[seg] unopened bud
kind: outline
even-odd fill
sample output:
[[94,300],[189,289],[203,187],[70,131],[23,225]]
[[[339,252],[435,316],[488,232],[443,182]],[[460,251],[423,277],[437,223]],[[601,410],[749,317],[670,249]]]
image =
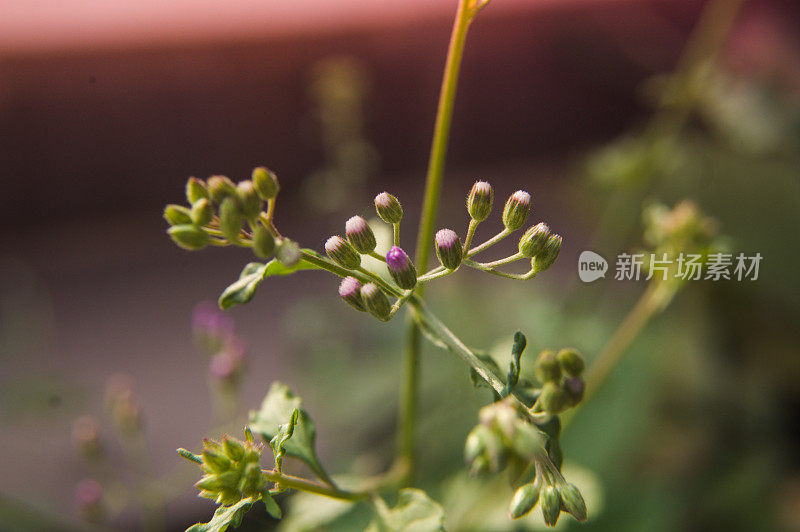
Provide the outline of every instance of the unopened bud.
[[531,198],[530,194],[522,190],[518,190],[510,196],[505,205],[502,217],[503,222],[506,228],[512,231],[516,230],[523,226],[530,212]]
[[555,234],[551,234],[548,238],[542,251],[532,259],[532,266],[536,272],[540,272],[546,270],[554,263],[558,256],[562,245],[562,236]]
[[231,469],[232,465],[230,460],[216,451],[209,449],[205,449],[202,453],[202,459],[204,464],[213,472],[217,474],[221,474]]
[[263,207],[263,202],[259,196],[252,181],[247,180],[245,181],[240,181],[237,185],[237,194],[240,201],[242,211],[246,218],[251,220],[258,216]]
[[575,406],[582,401],[585,391],[585,382],[579,377],[570,377],[565,380],[564,387],[570,406]]
[[386,192],[383,192],[374,198],[377,214],[387,223],[394,224],[400,222],[403,216],[403,209],[398,199],[394,196]]
[[576,519],[581,522],[587,520],[587,510],[585,502],[578,488],[572,484],[567,483],[560,486],[559,491],[561,500],[564,510],[570,514]]
[[299,245],[295,242],[287,238],[281,238],[276,244],[275,255],[278,261],[287,267],[291,267],[297,264],[301,258],[301,251]]
[[237,200],[234,196],[230,196],[223,199],[219,207],[220,229],[223,234],[229,241],[233,242],[238,241],[244,219]]
[[75,487],[74,495],[75,505],[82,518],[87,521],[96,523],[102,521],[105,515],[105,509],[103,503],[103,492],[102,487],[95,479],[83,479]]
[[548,382],[543,385],[541,393],[537,401],[537,405],[541,406],[543,410],[549,414],[557,414],[564,410],[567,405],[568,398],[564,389],[554,382]]
[[542,513],[545,523],[549,526],[555,526],[559,517],[561,509],[561,500],[558,492],[554,486],[547,484],[541,491],[540,497]]
[[208,224],[212,220],[214,212],[211,204],[209,200],[204,198],[201,198],[194,203],[191,210],[191,222],[198,226],[203,226]]
[[190,210],[186,207],[174,204],[168,204],[163,211],[163,217],[170,225],[191,224],[192,220]]
[[400,288],[411,290],[416,286],[417,278],[415,267],[403,249],[397,246],[392,246],[386,256],[387,267],[390,274]]
[[573,348],[564,348],[559,351],[557,355],[558,361],[563,372],[570,376],[580,376],[583,372],[585,368],[585,362],[583,358],[577,350]]
[[541,383],[550,382],[558,382],[561,377],[561,370],[555,352],[546,348],[545,350],[541,351],[535,364],[535,373],[536,377]]
[[519,251],[524,257],[531,258],[540,254],[544,248],[550,235],[550,229],[548,225],[544,223],[539,223],[526,231],[520,239],[519,244]]
[[454,270],[459,267],[463,258],[463,250],[461,242],[457,234],[453,231],[449,229],[442,229],[437,232],[435,236],[435,244],[437,256],[444,267],[449,270]]
[[537,486],[533,484],[525,484],[516,491],[511,501],[509,508],[509,516],[513,519],[517,519],[529,513],[534,508],[538,501],[539,497],[539,490]]
[[258,222],[253,230],[253,242],[252,247],[254,252],[257,256],[265,259],[270,257],[274,251],[275,247],[275,239],[271,232]]
[[204,183],[196,177],[190,177],[186,184],[186,196],[189,203],[192,204],[201,199],[209,199],[209,193]]
[[360,265],[360,256],[351,244],[338,235],[334,235],[327,240],[324,247],[327,255],[336,263],[346,269],[357,269]]
[[220,490],[223,486],[217,474],[209,474],[204,476],[193,485],[199,490],[203,490],[207,491],[216,492]]
[[376,240],[373,232],[364,218],[358,216],[354,216],[346,221],[346,235],[347,239],[355,249],[358,252],[363,254],[373,252],[376,246]]
[[486,426],[482,424],[478,424],[472,429],[465,440],[464,457],[466,463],[470,464],[487,450],[490,429]]
[[253,171],[251,177],[259,196],[265,200],[273,199],[278,193],[280,188],[277,177],[274,172],[264,167],[256,167]]
[[355,277],[349,276],[343,279],[339,287],[339,295],[344,301],[357,310],[362,311],[366,311],[366,308],[362,299],[361,292],[361,284]]
[[493,190],[490,184],[484,181],[477,181],[474,184],[467,198],[467,207],[470,217],[475,221],[480,222],[486,219],[489,215],[492,209],[493,201]]
[[390,304],[386,296],[376,284],[372,283],[368,283],[361,288],[360,292],[364,303],[370,314],[383,321],[388,321],[391,310]]
[[255,495],[263,489],[266,483],[265,479],[262,475],[260,467],[257,463],[250,463],[244,468],[239,486],[238,486],[243,496],[247,497]]
[[208,178],[207,185],[209,196],[215,203],[220,204],[226,198],[236,194],[236,186],[228,177],[220,175],[215,175]]
[[174,242],[179,246],[188,250],[198,250],[202,249],[208,245],[210,241],[210,237],[203,229],[192,224],[181,224],[170,227],[167,232]]
[[94,458],[102,454],[102,447],[99,435],[99,427],[95,418],[91,416],[82,416],[74,421],[72,425],[72,440],[76,450],[82,454],[85,458],[90,459]]

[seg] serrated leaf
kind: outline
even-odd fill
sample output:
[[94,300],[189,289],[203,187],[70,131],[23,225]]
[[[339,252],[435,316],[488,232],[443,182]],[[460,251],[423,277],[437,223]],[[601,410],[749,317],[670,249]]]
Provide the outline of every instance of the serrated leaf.
[[299,416],[299,410],[295,409],[292,414],[288,422],[279,426],[277,434],[270,440],[269,444],[272,449],[275,463],[275,469],[279,472],[281,472],[282,464],[282,458],[286,452],[285,445],[292,436]]
[[[308,270],[321,269],[317,266],[302,259],[292,266],[287,266],[276,259],[274,259],[265,264],[256,262],[248,263],[241,272],[238,279],[224,290],[218,301],[220,308],[227,309],[235,305],[247,304],[253,298],[257,289],[263,280],[271,276],[279,276],[288,275],[301,270]],[[315,255],[315,251],[308,249],[302,251]]]
[[221,506],[215,512],[211,520],[207,523],[197,523],[186,530],[186,532],[224,532],[229,526],[238,527],[241,523],[243,517],[257,499],[252,497],[241,500],[237,503],[230,506]]
[[315,450],[315,426],[309,415],[300,408],[301,398],[297,396],[285,385],[274,381],[259,410],[249,412],[249,426],[253,432],[260,434],[264,440],[270,441],[278,434],[281,425],[288,423],[297,409],[297,417],[292,436],[283,445],[286,455],[291,456],[304,462],[317,476],[326,481],[330,478],[322,467]]
[[444,530],[443,526],[445,514],[441,505],[429,498],[424,491],[413,488],[407,488],[400,491],[399,498],[396,506],[390,509],[381,498],[376,501],[377,517],[372,523],[370,530],[375,530],[381,532],[431,532]]

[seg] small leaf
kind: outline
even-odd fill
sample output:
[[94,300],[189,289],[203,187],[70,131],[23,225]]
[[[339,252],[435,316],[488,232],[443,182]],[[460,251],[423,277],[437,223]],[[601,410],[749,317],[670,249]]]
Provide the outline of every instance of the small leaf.
[[[494,375],[500,374],[500,368],[492,356],[485,352],[476,352],[475,353],[478,358],[488,366]],[[486,388],[491,389],[491,386],[472,368],[470,368],[470,378],[472,383],[475,388]]]
[[262,494],[262,500],[266,507],[267,512],[275,519],[282,519],[282,512],[279,506],[274,499],[267,491]]
[[501,390],[500,394],[501,398],[507,397],[516,385],[519,379],[519,375],[521,370],[520,363],[521,356],[527,344],[526,336],[522,332],[517,331],[514,336],[514,340],[512,348],[512,360],[510,363],[505,387]]
[[382,499],[376,499],[377,516],[371,525],[371,529],[383,532],[431,532],[444,530],[443,526],[445,515],[442,506],[428,497],[424,491],[412,488],[401,489],[397,505],[390,509]]
[[[248,263],[241,272],[238,280],[227,287],[223,292],[218,301],[220,308],[227,309],[235,305],[247,304],[253,298],[258,287],[266,277],[288,275],[301,270],[321,269],[317,266],[304,260],[300,260],[291,266],[287,266],[276,259],[274,259],[265,264],[256,262]],[[304,252],[316,255],[313,250],[303,249]]]
[[282,465],[282,459],[285,453],[285,444],[292,436],[296,425],[299,413],[299,409],[295,409],[292,414],[288,423],[282,424],[279,427],[277,434],[270,440],[269,444],[272,449],[275,462],[275,468],[280,474]]
[[186,530],[186,532],[224,532],[229,526],[238,527],[241,523],[243,516],[257,499],[252,497],[241,500],[237,503],[230,506],[221,506],[215,512],[211,520],[207,523],[197,523]]

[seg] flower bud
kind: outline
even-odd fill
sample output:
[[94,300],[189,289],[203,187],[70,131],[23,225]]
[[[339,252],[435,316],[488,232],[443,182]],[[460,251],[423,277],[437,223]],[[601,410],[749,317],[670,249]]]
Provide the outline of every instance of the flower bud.
[[390,274],[400,288],[411,290],[416,286],[417,278],[415,267],[403,249],[397,246],[392,246],[386,256],[387,266]]
[[512,231],[516,230],[523,226],[528,217],[530,210],[531,198],[530,194],[522,190],[518,190],[510,196],[505,205],[502,217],[503,222],[506,228]]
[[493,203],[493,190],[490,184],[484,181],[477,181],[473,186],[467,198],[467,207],[470,217],[475,221],[480,222],[486,219],[489,215],[491,211]]
[[488,447],[488,441],[491,435],[491,429],[481,423],[472,429],[465,440],[464,457],[466,463],[471,464],[477,458],[485,453]]
[[220,204],[225,198],[236,194],[236,187],[232,181],[228,177],[219,175],[208,177],[207,185],[209,196],[215,203]]
[[241,461],[245,455],[245,447],[239,440],[226,436],[223,437],[222,447],[226,456],[230,459],[236,461]]
[[519,244],[519,251],[524,257],[531,258],[540,254],[544,248],[550,235],[550,229],[548,225],[544,223],[539,223],[526,231],[520,239]]
[[264,167],[255,167],[252,173],[252,181],[259,196],[264,200],[275,198],[280,188],[277,177],[274,172]]
[[463,258],[463,248],[460,240],[457,234],[453,231],[449,229],[442,229],[437,232],[435,236],[435,244],[437,256],[444,267],[449,270],[454,270],[459,267]]
[[560,514],[561,508],[561,499],[559,494],[555,487],[547,484],[541,491],[540,497],[542,513],[545,523],[549,526],[555,526]]
[[204,183],[195,177],[191,177],[187,180],[186,187],[186,196],[189,203],[192,204],[201,199],[209,199],[209,193]]
[[202,452],[202,459],[203,463],[208,469],[214,473],[219,474],[223,473],[231,469],[233,466],[229,459],[215,451],[210,449],[204,449]]
[[246,180],[244,181],[240,181],[237,185],[237,194],[240,201],[242,211],[247,219],[254,219],[261,211],[263,207],[263,202],[259,196],[252,181]]
[[576,406],[582,401],[585,390],[585,382],[579,377],[571,377],[566,379],[563,385],[570,406]]
[[257,256],[265,259],[271,256],[275,248],[275,239],[271,232],[258,222],[253,230],[253,242],[252,247],[254,252]]
[[511,501],[509,508],[509,516],[513,519],[517,519],[527,514],[534,508],[538,501],[539,497],[539,490],[537,486],[533,484],[525,484],[516,491]]
[[327,255],[336,263],[346,269],[357,269],[360,265],[360,257],[352,245],[338,235],[334,235],[327,240],[324,247]]
[[535,373],[537,380],[542,383],[549,382],[558,382],[561,377],[560,367],[554,351],[547,349],[540,352],[535,365]]
[[567,405],[568,398],[564,389],[554,382],[546,382],[543,387],[540,395],[536,403],[543,408],[543,410],[549,414],[557,414],[564,410]]
[[390,304],[386,296],[376,284],[372,283],[368,283],[361,288],[360,292],[364,303],[370,314],[383,321],[388,321],[391,310]]
[[214,212],[211,204],[209,200],[204,198],[201,198],[194,203],[191,209],[191,222],[198,226],[203,226],[208,224],[212,220]]
[[212,492],[216,492],[223,488],[223,485],[218,475],[214,474],[208,474],[210,475],[205,475],[198,481],[193,485],[199,490],[209,491]]
[[573,377],[581,375],[585,368],[585,362],[583,358],[577,350],[573,348],[565,348],[558,351],[557,358],[560,366],[564,373]]
[[193,223],[189,209],[183,206],[174,204],[169,204],[164,208],[163,215],[164,219],[171,225],[189,224]]
[[279,262],[286,266],[291,267],[297,264],[301,258],[301,251],[299,245],[295,242],[287,238],[282,238],[276,242],[275,256]]
[[346,235],[347,239],[357,252],[364,254],[374,251],[376,244],[376,240],[373,232],[364,218],[358,216],[354,216],[346,221]]
[[105,516],[105,508],[103,502],[103,492],[102,487],[95,479],[83,479],[75,486],[74,497],[75,505],[82,518],[89,522],[96,523],[102,521]]
[[362,311],[366,311],[360,290],[361,290],[361,284],[355,277],[349,276],[343,279],[339,287],[339,295],[344,301],[357,310]]
[[244,497],[249,497],[255,495],[265,487],[266,482],[257,463],[248,463],[245,467],[238,487]]
[[78,452],[88,459],[96,458],[102,454],[102,447],[99,435],[99,427],[95,418],[91,416],[82,416],[74,421],[72,425],[72,440],[75,447]]
[[210,241],[209,235],[201,228],[191,224],[181,224],[170,227],[167,232],[174,242],[179,246],[188,250],[197,250],[202,249],[208,245]]
[[551,234],[548,238],[542,251],[532,259],[532,266],[536,272],[540,272],[546,270],[554,263],[558,256],[562,245],[562,236],[555,234]]
[[220,230],[227,239],[232,242],[238,241],[244,219],[237,200],[235,196],[228,196],[222,200],[219,208]]
[[560,486],[559,493],[564,510],[570,514],[576,519],[581,522],[587,520],[587,510],[585,502],[578,488],[572,484],[567,483]]
[[386,192],[383,192],[375,197],[374,201],[377,213],[386,223],[394,224],[400,222],[403,216],[402,206],[396,197]]

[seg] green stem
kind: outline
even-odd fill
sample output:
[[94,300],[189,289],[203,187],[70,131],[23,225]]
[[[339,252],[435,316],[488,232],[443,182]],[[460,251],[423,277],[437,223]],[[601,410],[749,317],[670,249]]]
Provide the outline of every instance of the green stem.
[[468,226],[468,230],[463,246],[463,251],[464,255],[467,255],[469,251],[476,229],[480,222],[479,222],[471,218]]
[[469,260],[464,260],[463,265],[484,271],[488,273],[506,278],[517,280],[527,280],[533,277],[536,273],[534,269],[531,270],[524,274],[515,274],[502,272],[495,269],[484,264]]
[[369,492],[352,492],[329,486],[320,484],[309,480],[289,475],[272,470],[262,470],[262,474],[268,481],[272,482],[285,489],[295,489],[301,491],[312,493],[337,499],[354,501],[366,499],[371,496]]
[[400,247],[400,223],[398,222],[393,224],[393,239],[394,245]]
[[486,268],[494,268],[494,267],[510,263],[524,258],[523,254],[519,252],[508,257],[491,262],[485,263],[477,263]]
[[514,231],[504,228],[501,232],[497,234],[493,237],[466,253],[465,258],[469,258],[492,246],[505,238],[510,235]]

